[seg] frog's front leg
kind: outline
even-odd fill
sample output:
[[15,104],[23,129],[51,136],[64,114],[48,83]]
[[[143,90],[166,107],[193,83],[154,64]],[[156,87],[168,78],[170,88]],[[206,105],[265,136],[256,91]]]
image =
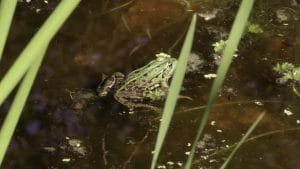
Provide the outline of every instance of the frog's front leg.
[[152,101],[163,100],[165,97],[167,93],[167,89],[169,88],[164,88],[160,89],[156,89],[152,91],[148,91],[143,93],[143,95],[145,98],[149,98]]
[[163,80],[161,84],[162,88],[168,89],[169,87],[169,86],[168,82],[164,80],[164,82]]

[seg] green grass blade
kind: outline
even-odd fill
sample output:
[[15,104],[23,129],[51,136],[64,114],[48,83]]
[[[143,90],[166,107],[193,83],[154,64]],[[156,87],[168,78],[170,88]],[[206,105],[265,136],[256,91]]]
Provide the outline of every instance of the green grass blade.
[[215,101],[218,95],[220,89],[222,85],[227,72],[232,60],[233,55],[243,34],[245,28],[254,2],[254,0],[243,0],[240,7],[232,28],[224,51],[224,55],[222,58],[221,63],[217,71],[217,76],[213,83],[206,109],[205,109],[194,141],[191,150],[191,152],[186,163],[185,168],[186,169],[190,169],[191,167],[195,152],[197,143],[200,138],[200,137],[207,122],[208,116],[213,104]]
[[17,1],[18,0],[2,0],[0,3],[0,34],[1,32],[0,41],[0,62],[2,57],[2,56],[4,48],[9,30],[13,16],[16,7]]
[[264,116],[264,113],[263,113],[259,115],[255,121],[251,126],[246,133],[242,138],[237,145],[233,150],[229,156],[227,158],[220,168],[221,169],[225,169],[229,162],[232,158],[236,152],[240,147],[246,140],[248,137],[256,127],[260,121],[261,121]]
[[[243,144],[255,141],[258,139],[261,139],[265,137],[268,137],[279,134],[284,134],[292,132],[298,132],[300,131],[300,127],[294,127],[296,128],[291,128],[275,130],[264,133],[257,135],[251,137],[244,140]],[[206,155],[206,160],[209,159],[214,158],[214,157],[219,155],[220,154],[224,154],[226,152],[235,148],[239,142],[231,145],[227,146],[226,147],[214,152],[211,154]],[[204,159],[200,159],[193,161],[193,165],[200,164]]]
[[113,8],[108,11],[108,12],[112,12],[120,9],[128,6],[134,2],[136,0],[131,0],[127,2],[125,2],[125,3]]
[[41,28],[32,39],[14,63],[1,81],[0,84],[0,107],[3,102],[14,88],[23,76],[33,62],[39,54],[39,51],[47,42],[48,44],[55,34],[78,4],[81,0],[63,0],[54,11],[46,21]]
[[7,149],[15,129],[28,96],[40,66],[44,55],[47,48],[47,46],[44,46],[42,50],[41,48],[39,53],[40,57],[35,57],[37,58],[31,66],[25,76],[18,90],[14,100],[6,117],[0,131],[0,167]]
[[175,72],[173,77],[165,104],[163,113],[156,142],[152,161],[151,165],[151,169],[154,169],[157,163],[158,157],[160,152],[166,135],[168,130],[171,119],[173,115],[173,114],[180,91],[184,76],[188,58],[190,54],[193,41],[196,23],[196,15],[194,14],[190,25],[179,57]]

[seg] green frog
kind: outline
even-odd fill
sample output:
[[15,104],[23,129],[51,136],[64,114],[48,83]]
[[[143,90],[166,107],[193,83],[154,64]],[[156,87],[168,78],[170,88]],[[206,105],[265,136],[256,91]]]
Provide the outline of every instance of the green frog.
[[169,88],[169,81],[173,74],[176,66],[177,60],[169,55],[165,53],[160,53],[156,55],[156,59],[151,61],[146,65],[131,72],[125,77],[122,73],[118,72],[107,78],[98,86],[97,92],[100,97],[104,97],[113,91],[113,97],[120,103],[130,109],[139,108],[146,108],[151,109],[156,111],[158,110],[155,106],[151,105],[151,102],[156,101],[163,100],[165,97]]

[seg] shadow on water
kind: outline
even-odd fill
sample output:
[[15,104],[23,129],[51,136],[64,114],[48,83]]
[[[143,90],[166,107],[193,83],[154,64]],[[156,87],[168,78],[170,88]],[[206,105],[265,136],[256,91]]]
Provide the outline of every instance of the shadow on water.
[[[238,7],[239,1],[196,1],[188,10],[186,5],[175,1],[152,0],[116,1],[115,2],[90,0],[82,2],[52,42],[48,51],[26,107],[17,128],[2,168],[12,169],[21,168],[49,168],[53,169],[68,168],[105,168],[109,169],[126,168],[140,169],[149,167],[156,136],[159,115],[149,111],[135,110],[133,114],[111,97],[100,99],[95,97],[96,89],[104,76],[119,71],[126,74],[150,61],[156,53],[170,51],[175,58],[179,53],[182,36],[189,22],[190,10],[198,12],[198,24],[193,47],[193,60],[185,79],[182,95],[190,97],[194,100],[180,99],[160,160],[160,167],[173,168],[180,168],[186,158],[201,115],[213,80],[204,78],[205,74],[214,73],[217,67],[212,44],[221,39],[226,39]],[[230,151],[230,147],[238,141],[259,114],[265,111],[266,115],[253,134],[254,138],[243,145],[230,164],[230,168],[300,168],[299,153],[300,146],[299,137],[300,110],[299,99],[294,96],[288,85],[282,85],[275,83],[278,76],[271,69],[278,62],[288,61],[293,62],[296,54],[299,23],[299,4],[295,1],[275,1],[256,2],[250,21],[261,25],[264,31],[260,34],[247,33],[243,38],[219,98],[212,112],[203,137],[199,144],[194,168],[218,168]],[[5,51],[0,73],[1,77],[7,68],[58,3],[57,0],[46,2],[33,0],[29,2],[19,2],[16,14]],[[10,99],[0,109],[2,121],[10,103]],[[270,133],[259,137],[254,137],[265,133]],[[287,112],[293,112],[289,117]]]

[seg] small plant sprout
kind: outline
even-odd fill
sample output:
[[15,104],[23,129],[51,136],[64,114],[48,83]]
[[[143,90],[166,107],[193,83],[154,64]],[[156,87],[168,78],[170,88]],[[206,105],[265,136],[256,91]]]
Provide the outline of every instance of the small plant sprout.
[[255,23],[249,23],[247,28],[248,32],[256,34],[263,33],[263,29],[262,28],[259,24]]
[[[217,54],[222,55],[225,48],[227,44],[227,40],[220,40],[212,44],[213,48],[214,46],[214,52]],[[237,54],[236,53],[232,56],[237,57]],[[239,49],[234,50],[237,52],[238,50]]]
[[293,64],[286,62],[283,63],[279,63],[273,68],[277,73],[281,74],[283,79],[287,81],[290,80],[294,82],[300,82],[300,67],[295,67]]
[[214,48],[215,53],[221,53],[219,54],[223,53],[224,50],[226,45],[226,41],[222,40],[219,41],[212,44],[212,45]]
[[289,81],[290,83],[291,81],[293,91],[299,98],[300,96],[300,94],[297,88],[297,84],[299,87],[300,81],[300,67],[295,67],[293,64],[286,62],[282,63],[279,63],[272,69],[281,75],[281,82],[285,83]]
[[[220,40],[212,44],[213,48],[214,46],[214,50],[215,54],[214,52],[213,57],[215,61],[216,65],[220,65],[220,64],[222,57],[224,51],[227,44],[227,40]],[[234,52],[233,57],[237,57],[238,55],[239,54],[235,53]],[[237,51],[237,50],[238,49],[234,50]]]

